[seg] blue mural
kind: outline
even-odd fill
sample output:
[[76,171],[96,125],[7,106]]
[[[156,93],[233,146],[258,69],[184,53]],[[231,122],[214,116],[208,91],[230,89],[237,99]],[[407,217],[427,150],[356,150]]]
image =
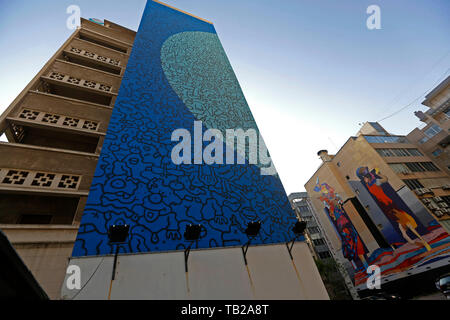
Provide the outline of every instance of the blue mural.
[[183,238],[183,232],[188,224],[202,224],[205,228],[202,239],[198,243],[198,248],[206,248],[242,245],[248,240],[244,232],[248,222],[261,220],[262,224],[260,235],[253,243],[257,244],[285,242],[292,238],[291,229],[296,220],[282,185],[277,175],[261,175],[259,164],[187,164],[175,165],[171,158],[171,151],[176,143],[171,141],[172,132],[181,127],[193,132],[194,121],[203,120],[203,132],[210,128],[224,130],[230,128],[254,129],[259,132],[241,89],[212,24],[206,22],[153,1],[148,1],[114,108],[87,202],[72,256],[103,255],[113,253],[113,248],[108,244],[107,229],[111,224],[130,224],[129,244],[121,246],[120,253],[179,250],[189,246]]

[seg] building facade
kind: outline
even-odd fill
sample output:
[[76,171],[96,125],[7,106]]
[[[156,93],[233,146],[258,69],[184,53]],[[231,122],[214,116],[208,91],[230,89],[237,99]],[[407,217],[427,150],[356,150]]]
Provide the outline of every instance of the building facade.
[[[82,19],[81,25],[46,64],[0,118],[0,134],[5,134],[9,142],[0,143],[0,227],[50,298],[79,299],[328,299],[328,295],[306,244],[302,241],[296,242],[290,251],[285,244],[293,238],[292,227],[297,221],[233,71],[211,23],[157,1],[148,1],[138,34],[105,19],[104,23]],[[252,161],[255,154],[241,149],[246,142],[227,142],[220,135],[229,129],[240,129],[257,137],[259,152],[257,164]],[[120,246],[114,276],[111,277],[113,261],[111,254],[116,248],[108,239],[109,226],[125,224],[130,226],[128,241]],[[188,226],[202,224],[200,240],[193,244],[186,241],[184,233]],[[74,265],[81,273],[82,288],[68,286],[66,270],[71,270]],[[185,149],[177,155],[183,160],[177,164],[172,156],[174,148],[180,145],[173,137],[180,127]],[[217,157],[221,148],[229,152],[236,164],[220,163]],[[251,222],[261,222],[256,238],[245,232]],[[196,139],[200,133],[200,146]]]
[[59,298],[61,285],[65,276],[68,259],[71,255],[78,229],[108,125],[134,40],[135,32],[106,20],[101,24],[81,18],[81,25],[50,59],[0,117],[0,135],[5,134],[9,142],[0,142],[0,227],[50,298]]
[[316,219],[314,211],[309,197],[306,192],[301,192],[297,193],[293,193],[288,196],[291,203],[292,207],[295,211],[299,220],[307,222],[307,228],[305,234],[306,240],[311,249],[312,252],[317,259],[328,259],[332,257],[328,247],[327,242],[326,235],[323,233],[322,228],[318,221]]
[[450,236],[440,223],[443,217],[438,217],[423,204],[409,186],[410,180],[417,179],[425,180],[446,179],[448,175],[404,136],[391,135],[377,123],[367,122],[360,130],[357,136],[350,138],[335,155],[329,155],[325,149],[318,153],[323,162],[316,172],[304,186],[310,195],[312,203],[330,241],[332,250],[340,251],[339,258],[346,266],[358,291],[366,295],[368,277],[367,268],[372,265],[380,265],[382,284],[386,287],[395,288],[395,283],[407,276],[437,270],[448,265]]
[[420,179],[413,180],[410,186],[422,200],[425,204],[448,230],[450,230],[450,218],[448,214],[450,210],[449,195],[450,188],[448,176],[450,173],[450,152],[447,147],[450,142],[449,134],[450,124],[450,75],[428,94],[422,104],[429,108],[425,113],[420,111],[414,113],[424,123],[420,129],[416,128],[406,136],[408,140],[417,145],[420,150],[431,159],[443,172],[447,173],[447,177],[426,180]]

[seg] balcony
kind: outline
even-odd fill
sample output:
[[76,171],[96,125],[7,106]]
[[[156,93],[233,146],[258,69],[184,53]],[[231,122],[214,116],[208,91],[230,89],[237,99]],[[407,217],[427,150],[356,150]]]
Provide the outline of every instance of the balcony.
[[100,25],[94,22],[81,18],[81,25],[82,29],[91,31],[92,32],[103,36],[120,42],[122,46],[132,46],[135,38],[136,33],[135,32],[107,21],[105,21],[105,26]]
[[121,75],[122,69],[119,65],[120,61],[109,57],[97,54],[93,52],[73,47],[68,50],[65,50],[59,58],[68,62],[110,73],[117,75]]
[[6,143],[0,142],[0,154],[8,156],[0,157],[0,193],[27,194],[56,195],[74,197],[87,196],[96,166],[98,156],[92,154],[86,153],[25,145],[13,143]]
[[83,28],[85,29],[81,29],[78,38],[85,41],[116,51],[116,52],[128,54],[131,46],[131,44],[122,42],[117,40],[113,38],[106,37],[102,34]]

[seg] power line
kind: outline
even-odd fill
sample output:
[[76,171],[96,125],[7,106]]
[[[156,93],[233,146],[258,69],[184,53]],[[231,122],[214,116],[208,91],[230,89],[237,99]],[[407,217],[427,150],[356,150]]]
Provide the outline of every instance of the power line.
[[393,99],[391,101],[388,105],[390,105],[391,106],[386,108],[380,113],[382,114],[386,111],[390,109],[400,100],[401,96],[411,88],[418,82],[419,82],[428,76],[435,67],[450,54],[450,50],[449,50],[440,58],[434,63],[425,75],[410,84],[405,90],[401,92]]
[[80,294],[90,281],[96,273],[103,262],[105,257],[102,257],[102,258],[98,265],[87,281],[80,289],[71,299],[72,300],[73,300]]
[[409,107],[418,100],[423,97],[430,91],[439,83],[444,80],[447,76],[447,74],[450,70],[450,68],[446,70],[443,77],[440,77],[439,80],[435,82],[431,88],[427,90],[422,94],[409,103],[393,113],[379,120],[376,121],[379,122],[380,122],[392,117],[393,116],[408,108]]

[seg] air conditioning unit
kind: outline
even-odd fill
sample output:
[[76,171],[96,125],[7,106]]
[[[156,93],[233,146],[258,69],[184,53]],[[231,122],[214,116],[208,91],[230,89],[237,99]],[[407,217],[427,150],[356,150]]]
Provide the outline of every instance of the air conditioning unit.
[[440,202],[442,203],[439,203],[439,207],[443,208],[447,208],[450,206],[446,203],[444,202]]
[[422,198],[421,201],[425,204],[431,203],[433,201],[429,198]]
[[434,214],[438,217],[442,217],[443,215],[442,211],[441,210],[438,210],[434,211]]
[[437,196],[438,197],[433,197],[433,200],[436,202],[440,202],[444,201],[441,197]]
[[418,195],[420,196],[424,194],[421,188],[417,189],[415,189],[414,192]]
[[443,213],[449,214],[450,213],[450,209],[448,208],[442,208],[439,210]]
[[432,210],[437,209],[439,209],[439,205],[438,207],[435,203],[430,203],[426,205],[428,206],[427,207]]
[[422,188],[422,192],[425,194],[429,193],[433,194],[433,191],[431,189],[427,188]]

